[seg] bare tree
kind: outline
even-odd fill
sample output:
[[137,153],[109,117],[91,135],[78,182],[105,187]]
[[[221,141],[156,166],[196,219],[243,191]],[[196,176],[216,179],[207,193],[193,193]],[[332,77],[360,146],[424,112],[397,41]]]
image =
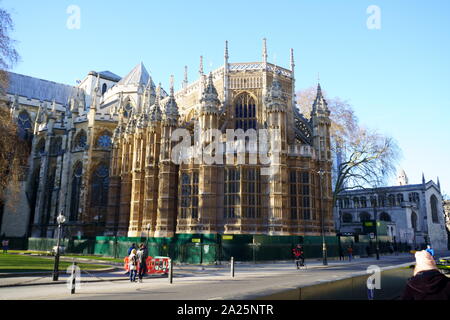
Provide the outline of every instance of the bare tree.
[[[378,187],[386,184],[388,178],[395,174],[397,161],[400,155],[400,150],[395,140],[391,137],[386,136],[364,127],[360,125],[358,120],[352,107],[349,103],[338,98],[327,99],[328,104],[331,114],[331,133],[333,158],[337,162],[335,172],[333,172],[333,205],[335,205],[339,194],[347,190],[371,187]],[[316,95],[316,89],[312,87],[297,93],[299,109],[304,113],[306,117],[310,116],[311,107]]]
[[10,69],[15,64],[19,61],[19,55],[14,46],[16,42],[10,38],[9,34],[14,28],[14,26],[10,15],[7,11],[0,7],[0,88],[4,91],[8,84],[8,75],[6,71]]
[[9,102],[5,98],[5,94],[8,84],[8,74],[7,70],[17,63],[19,56],[14,47],[14,41],[9,36],[9,32],[13,30],[13,24],[10,16],[8,12],[0,8],[0,96],[0,189],[0,203],[4,201],[6,189],[8,188],[12,191],[17,190],[18,183],[23,175],[23,169],[26,165],[26,162],[29,151],[29,145],[17,135],[17,125],[10,113]]

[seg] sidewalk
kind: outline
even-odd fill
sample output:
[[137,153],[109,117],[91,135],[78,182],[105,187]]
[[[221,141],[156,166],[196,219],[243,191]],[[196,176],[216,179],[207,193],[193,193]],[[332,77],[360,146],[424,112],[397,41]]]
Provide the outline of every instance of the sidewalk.
[[[0,276],[0,288],[8,287],[65,284],[70,275],[66,274],[64,269],[62,270],[58,281],[52,281],[52,272],[38,275],[10,274],[6,277]],[[218,265],[200,265],[174,264],[174,278],[178,277],[213,276],[225,276],[230,274],[230,262],[226,261]],[[244,273],[248,274],[258,272],[281,274],[287,271],[291,271],[296,269],[294,261],[278,261],[258,263],[246,262],[241,262],[237,261],[235,264],[235,272]],[[122,268],[112,267],[111,271],[101,270],[94,272],[81,271],[81,282],[87,282],[91,283],[98,282],[129,281],[127,276]],[[328,260],[328,265],[323,265],[322,259],[306,259],[305,262],[308,270],[313,269],[330,268],[340,266],[345,266],[356,265],[361,263],[374,262],[379,261],[374,257],[364,258],[356,257],[350,262],[348,260],[342,261],[335,259]],[[408,253],[404,253],[397,255],[392,255],[380,256],[380,260],[391,260],[395,265],[397,258],[404,263],[405,257],[411,257],[411,263],[414,263],[414,256]],[[146,279],[155,278],[168,277],[163,275],[147,275]],[[98,261],[91,260],[98,263]]]

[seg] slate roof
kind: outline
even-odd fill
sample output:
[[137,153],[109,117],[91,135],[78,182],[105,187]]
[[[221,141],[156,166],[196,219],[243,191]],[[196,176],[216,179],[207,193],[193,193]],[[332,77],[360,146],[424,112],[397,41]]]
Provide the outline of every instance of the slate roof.
[[54,82],[23,75],[9,72],[9,86],[7,90],[8,94],[16,95],[32,99],[51,102],[55,99],[56,103],[64,105],[66,104],[71,96],[76,96],[78,89],[77,87]]

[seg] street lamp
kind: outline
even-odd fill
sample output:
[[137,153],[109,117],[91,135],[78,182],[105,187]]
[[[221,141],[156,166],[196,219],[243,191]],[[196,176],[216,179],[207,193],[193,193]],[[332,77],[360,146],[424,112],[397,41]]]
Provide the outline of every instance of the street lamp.
[[325,173],[321,168],[318,172],[318,173],[320,177],[320,187],[319,185],[320,193],[321,211],[322,239],[322,245],[323,261],[323,265],[328,265],[327,260],[327,251],[325,239],[325,235],[324,222],[325,224],[323,205],[323,193],[322,189],[323,185],[323,177]]
[[148,249],[148,241],[150,234],[151,225],[149,222],[146,227],[147,227],[147,233],[146,246]]
[[63,215],[63,211],[62,210],[60,214],[57,218],[58,228],[58,238],[56,251],[55,258],[53,276],[53,281],[58,281],[59,273],[58,267],[59,267],[60,244],[60,243],[62,231],[62,224],[64,224],[66,220],[65,216]]

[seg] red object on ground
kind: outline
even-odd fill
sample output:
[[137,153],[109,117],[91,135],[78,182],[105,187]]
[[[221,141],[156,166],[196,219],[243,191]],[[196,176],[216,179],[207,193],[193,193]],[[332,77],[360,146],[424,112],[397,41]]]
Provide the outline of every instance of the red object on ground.
[[[158,257],[154,258],[150,256],[146,259],[147,270],[147,274],[168,274],[169,270],[169,264],[170,258],[166,257]],[[129,258],[128,256],[124,258],[124,269],[129,272]],[[139,271],[139,263],[137,266],[137,271]]]

